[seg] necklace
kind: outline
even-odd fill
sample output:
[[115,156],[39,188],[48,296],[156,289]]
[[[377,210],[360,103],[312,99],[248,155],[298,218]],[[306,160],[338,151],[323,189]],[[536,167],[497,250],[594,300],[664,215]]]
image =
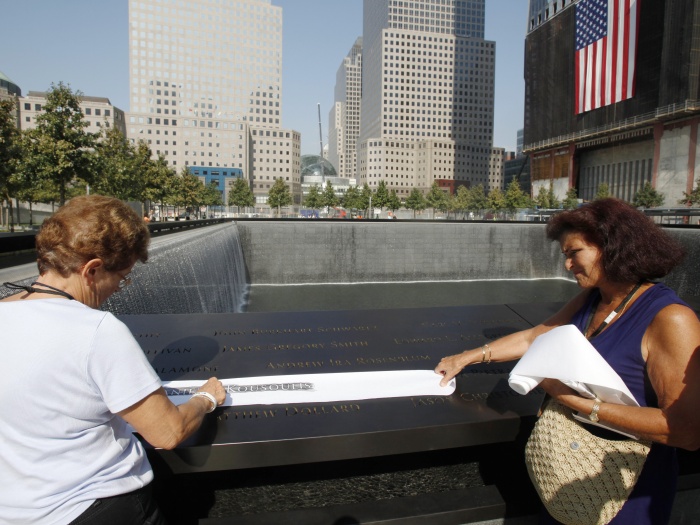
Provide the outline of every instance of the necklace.
[[[42,293],[56,295],[64,297],[70,300],[76,300],[73,296],[67,292],[56,288],[47,284],[36,281],[31,283],[31,285],[24,285],[8,282],[3,283],[4,286],[11,289],[24,290],[28,293]],[[44,287],[47,290],[35,288],[36,286]]]
[[[642,285],[642,283],[638,283],[622,301],[606,318],[587,339],[591,339],[600,334],[603,330],[625,307]],[[590,327],[594,315],[597,310],[598,305],[600,301],[600,297],[599,296],[594,305],[592,306],[591,311],[587,319],[586,325],[583,333],[586,334]]]

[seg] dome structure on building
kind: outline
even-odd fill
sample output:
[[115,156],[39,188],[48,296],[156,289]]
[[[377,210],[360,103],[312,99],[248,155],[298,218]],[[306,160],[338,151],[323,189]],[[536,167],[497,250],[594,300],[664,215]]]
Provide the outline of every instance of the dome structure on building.
[[17,96],[21,96],[21,91],[20,87],[16,84],[4,74],[0,70],[0,89],[7,90],[9,94]]
[[318,155],[304,155],[300,157],[301,169],[301,176],[303,177],[312,175],[319,176],[324,176],[337,177],[337,171],[328,160]]

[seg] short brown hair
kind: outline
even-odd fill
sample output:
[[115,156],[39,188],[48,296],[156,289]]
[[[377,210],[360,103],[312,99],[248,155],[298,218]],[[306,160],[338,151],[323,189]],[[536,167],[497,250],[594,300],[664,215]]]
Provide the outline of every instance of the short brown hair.
[[671,271],[682,259],[685,254],[683,247],[660,227],[644,214],[623,201],[613,198],[606,198],[593,201],[574,210],[564,211],[553,216],[547,226],[547,237],[557,242],[564,233],[572,231],[582,233],[587,241],[595,245],[602,251],[601,262],[607,278],[614,282],[634,283],[663,277]]
[[103,261],[106,271],[118,271],[127,268],[136,261],[146,262],[148,255],[149,231],[142,219],[133,209],[118,199],[96,195],[74,197],[51,217],[45,221],[36,237],[37,263],[41,276],[49,270],[53,270],[66,277],[80,269],[86,262],[97,258]]

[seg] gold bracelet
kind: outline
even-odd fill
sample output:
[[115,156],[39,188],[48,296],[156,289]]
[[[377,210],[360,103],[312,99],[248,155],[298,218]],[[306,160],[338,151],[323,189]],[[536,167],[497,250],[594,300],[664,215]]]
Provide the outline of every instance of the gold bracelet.
[[[482,352],[482,359],[480,363],[483,364],[489,364],[491,361],[491,357],[492,355],[490,346],[488,344],[484,344],[481,348]],[[486,351],[488,348],[488,361],[486,358]]]

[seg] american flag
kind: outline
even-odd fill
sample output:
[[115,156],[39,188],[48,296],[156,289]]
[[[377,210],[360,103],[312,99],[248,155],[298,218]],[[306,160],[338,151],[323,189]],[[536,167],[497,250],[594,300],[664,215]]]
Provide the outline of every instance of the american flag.
[[635,68],[640,0],[580,0],[575,7],[576,40],[575,63],[575,113],[578,114],[634,97],[635,86]]

